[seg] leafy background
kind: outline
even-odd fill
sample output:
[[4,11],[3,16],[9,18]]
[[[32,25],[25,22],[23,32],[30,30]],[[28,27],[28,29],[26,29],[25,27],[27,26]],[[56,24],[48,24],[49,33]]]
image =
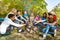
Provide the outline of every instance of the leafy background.
[[5,17],[8,12],[11,11],[12,8],[15,8],[21,10],[22,13],[23,10],[27,10],[29,14],[32,12],[36,14],[38,14],[36,13],[40,14],[44,12],[48,10],[46,10],[46,5],[47,5],[45,1],[43,0],[1,0],[0,3],[0,17]]

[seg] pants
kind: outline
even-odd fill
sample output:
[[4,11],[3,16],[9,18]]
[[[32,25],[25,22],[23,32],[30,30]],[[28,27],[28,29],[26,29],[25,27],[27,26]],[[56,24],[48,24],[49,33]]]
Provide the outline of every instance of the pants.
[[[14,23],[21,24],[23,24],[17,20],[14,20]],[[17,28],[17,32],[20,32],[18,31],[23,29],[21,28]],[[14,27],[13,28],[14,30]]]
[[46,37],[47,34],[54,34],[54,32],[53,32],[49,30],[53,30],[54,31],[56,28],[56,26],[53,26],[48,24],[43,30],[44,34],[42,35]]
[[41,30],[43,29],[45,25],[43,23],[39,22],[40,23],[34,24],[34,26],[38,26],[38,29]]
[[6,28],[1,28],[0,31],[1,34],[9,34],[11,31],[11,26],[7,27],[9,28],[4,27]]

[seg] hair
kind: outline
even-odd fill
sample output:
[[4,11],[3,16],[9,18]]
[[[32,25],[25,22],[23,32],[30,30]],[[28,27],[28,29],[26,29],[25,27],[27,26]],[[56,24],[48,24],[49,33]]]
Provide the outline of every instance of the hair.
[[20,12],[20,10],[17,10],[17,12]]
[[12,12],[16,10],[14,7],[12,10]]
[[45,13],[45,18],[47,18],[47,13],[45,12],[44,11],[43,16],[43,18]]
[[48,12],[48,15],[52,15],[51,12]]
[[16,16],[13,14],[9,14],[8,17],[9,18],[14,17],[12,16]]
[[27,10],[22,10],[25,11],[27,12]]

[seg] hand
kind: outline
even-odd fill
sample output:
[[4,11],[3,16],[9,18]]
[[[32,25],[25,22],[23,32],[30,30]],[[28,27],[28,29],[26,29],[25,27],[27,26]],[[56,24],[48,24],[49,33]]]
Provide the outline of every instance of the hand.
[[45,24],[47,23],[42,23]]
[[51,24],[54,26],[57,22],[55,22]]
[[56,24],[52,23],[52,27],[53,26]]
[[28,22],[28,20],[25,21]]
[[26,21],[28,21],[27,19]]
[[48,24],[46,21],[44,24]]
[[27,24],[22,24],[25,26]]

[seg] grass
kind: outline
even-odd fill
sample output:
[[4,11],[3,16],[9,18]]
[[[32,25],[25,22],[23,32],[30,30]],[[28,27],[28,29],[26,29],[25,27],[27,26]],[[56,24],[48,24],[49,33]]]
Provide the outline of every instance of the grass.
[[[0,40],[42,40],[42,35],[41,37],[42,33],[43,32],[39,32],[33,33],[32,34],[25,31],[24,33],[17,33],[17,30],[15,28],[13,31],[12,30],[10,35],[2,36],[1,35]],[[47,38],[44,40],[60,40],[60,32],[57,31],[57,37],[52,37],[51,35],[47,35]],[[39,35],[40,35],[40,36],[39,37]]]

